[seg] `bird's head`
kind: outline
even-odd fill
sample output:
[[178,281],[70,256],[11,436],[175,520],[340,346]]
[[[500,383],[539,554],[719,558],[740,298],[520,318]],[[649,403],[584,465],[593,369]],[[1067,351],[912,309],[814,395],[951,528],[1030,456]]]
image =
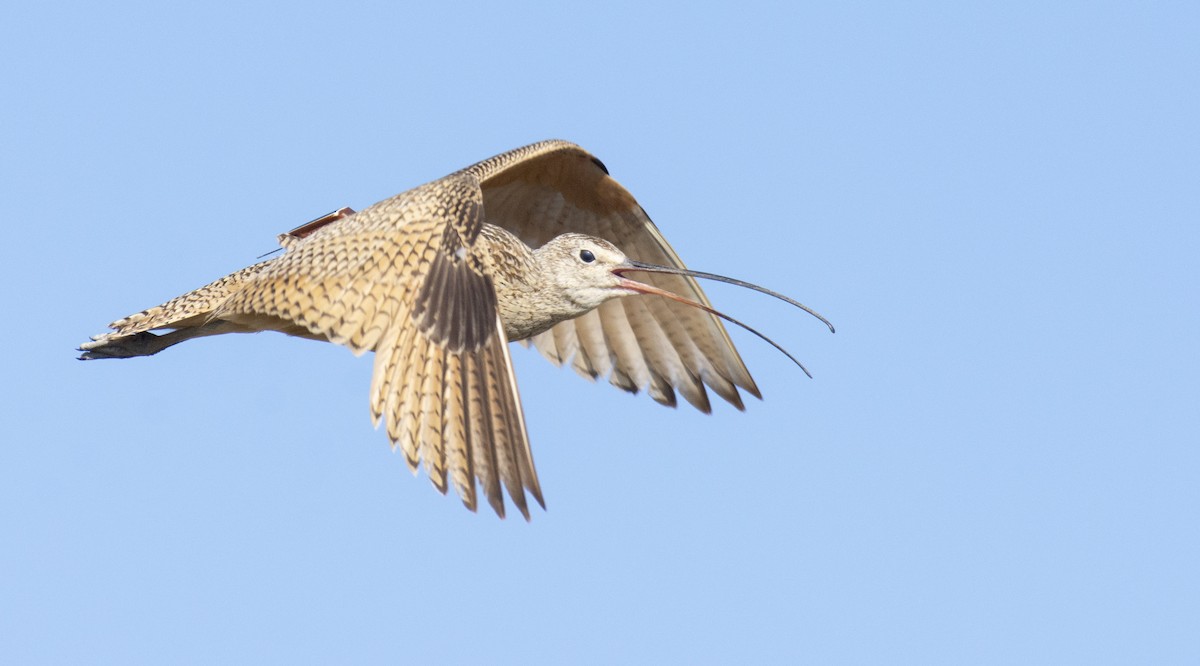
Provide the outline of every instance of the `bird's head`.
[[603,239],[578,233],[565,233],[554,238],[536,251],[539,263],[550,288],[559,294],[582,313],[592,310],[610,299],[635,293],[626,283],[634,282],[619,275],[618,270],[629,265],[629,260],[615,245]]
[[641,272],[679,275],[717,280],[752,289],[775,297],[799,308],[819,319],[834,331],[833,325],[819,314],[795,300],[763,287],[729,277],[682,268],[662,266],[631,259],[610,242],[596,237],[575,233],[566,233],[556,237],[537,250],[536,254],[548,283],[547,287],[579,310],[576,316],[587,312],[614,298],[638,294],[657,295],[710,313],[745,329],[771,344],[787,356],[808,374],[803,365],[779,345],[751,327],[716,310],[709,305],[653,285],[628,278],[624,273]]

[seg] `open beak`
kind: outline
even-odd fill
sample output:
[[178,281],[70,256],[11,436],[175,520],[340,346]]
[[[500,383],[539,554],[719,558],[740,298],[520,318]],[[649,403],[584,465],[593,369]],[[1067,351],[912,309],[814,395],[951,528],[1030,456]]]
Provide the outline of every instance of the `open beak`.
[[758,285],[716,274],[662,266],[638,261],[626,258],[625,264],[612,269],[612,273],[618,277],[620,287],[638,293],[661,296],[692,307],[700,309],[736,325],[746,330],[769,343],[786,356],[811,378],[811,374],[804,365],[780,345],[753,328],[707,305],[663,289],[625,277],[625,273],[638,271],[679,275],[716,280],[755,290],[775,297],[803,310],[820,320],[834,333],[835,328],[826,318],[810,308],[788,297]]

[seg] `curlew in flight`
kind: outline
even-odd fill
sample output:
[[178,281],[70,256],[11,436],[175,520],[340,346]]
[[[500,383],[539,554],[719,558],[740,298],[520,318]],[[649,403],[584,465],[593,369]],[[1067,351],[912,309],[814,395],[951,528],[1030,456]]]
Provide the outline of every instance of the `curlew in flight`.
[[[422,462],[435,487],[444,494],[452,481],[466,507],[476,510],[476,480],[496,513],[505,516],[502,486],[527,520],[526,491],[544,508],[506,342],[526,341],[557,365],[567,363],[590,378],[606,375],[614,386],[630,392],[645,390],[657,402],[674,407],[677,391],[701,412],[711,411],[705,385],[740,410],[744,408],[738,389],[762,397],[718,317],[760,333],[714,310],[693,277],[714,278],[769,293],[822,318],[799,303],[749,283],[687,269],[630,193],[611,178],[602,163],[578,146],[564,141],[544,141],[502,154],[358,211],[343,209],[278,237],[285,252],[169,301],[112,323],[109,331],[80,346],[83,360],[151,355],[187,339],[215,334],[269,330],[344,345],[357,355],[375,351],[369,406],[376,426],[382,419],[392,445],[401,449],[414,474]],[[619,298],[644,293],[653,298]]]

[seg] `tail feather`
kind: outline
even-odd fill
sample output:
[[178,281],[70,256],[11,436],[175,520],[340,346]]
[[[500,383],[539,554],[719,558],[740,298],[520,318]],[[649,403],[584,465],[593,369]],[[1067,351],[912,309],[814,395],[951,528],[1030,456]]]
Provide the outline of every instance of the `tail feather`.
[[[103,358],[122,358],[154,354],[170,346],[191,338],[238,331],[247,329],[229,322],[216,320],[215,316],[222,304],[262,270],[269,261],[253,265],[159,305],[125,317],[109,324],[110,332],[95,336],[80,346],[82,361]],[[175,329],[171,333],[156,335],[149,332],[157,329]]]

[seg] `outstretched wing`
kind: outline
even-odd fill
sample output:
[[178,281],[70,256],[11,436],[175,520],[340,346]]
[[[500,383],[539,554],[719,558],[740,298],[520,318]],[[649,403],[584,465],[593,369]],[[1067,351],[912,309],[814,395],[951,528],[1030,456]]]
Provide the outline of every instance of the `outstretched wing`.
[[505,515],[501,484],[527,519],[526,489],[541,505],[543,501],[526,434],[505,337],[498,317],[495,292],[476,243],[483,223],[481,191],[474,176],[459,173],[414,189],[324,225],[288,243],[288,252],[269,264],[215,313],[218,318],[255,328],[297,329],[348,347],[356,354],[376,351],[370,403],[374,422],[384,421],[389,440],[402,450],[414,473],[422,462],[435,486],[444,494],[451,479],[466,506],[476,509],[476,479],[498,515]]
[[[676,389],[701,412],[711,411],[705,385],[739,409],[744,408],[737,386],[760,398],[760,393],[719,319],[710,314],[663,298],[643,296],[610,300],[595,310],[531,338],[534,346],[556,365],[569,361],[580,374],[593,378],[606,374],[613,385],[633,393],[645,388],[654,400],[674,407]],[[610,241],[634,260],[681,268],[685,266],[631,194],[611,177],[602,163],[580,147],[568,142],[552,140],[526,146],[491,158],[464,170],[481,181],[486,222],[505,228],[534,248],[562,233],[577,232],[600,237]],[[649,273],[638,275],[637,279],[706,304],[707,298],[692,277]]]

